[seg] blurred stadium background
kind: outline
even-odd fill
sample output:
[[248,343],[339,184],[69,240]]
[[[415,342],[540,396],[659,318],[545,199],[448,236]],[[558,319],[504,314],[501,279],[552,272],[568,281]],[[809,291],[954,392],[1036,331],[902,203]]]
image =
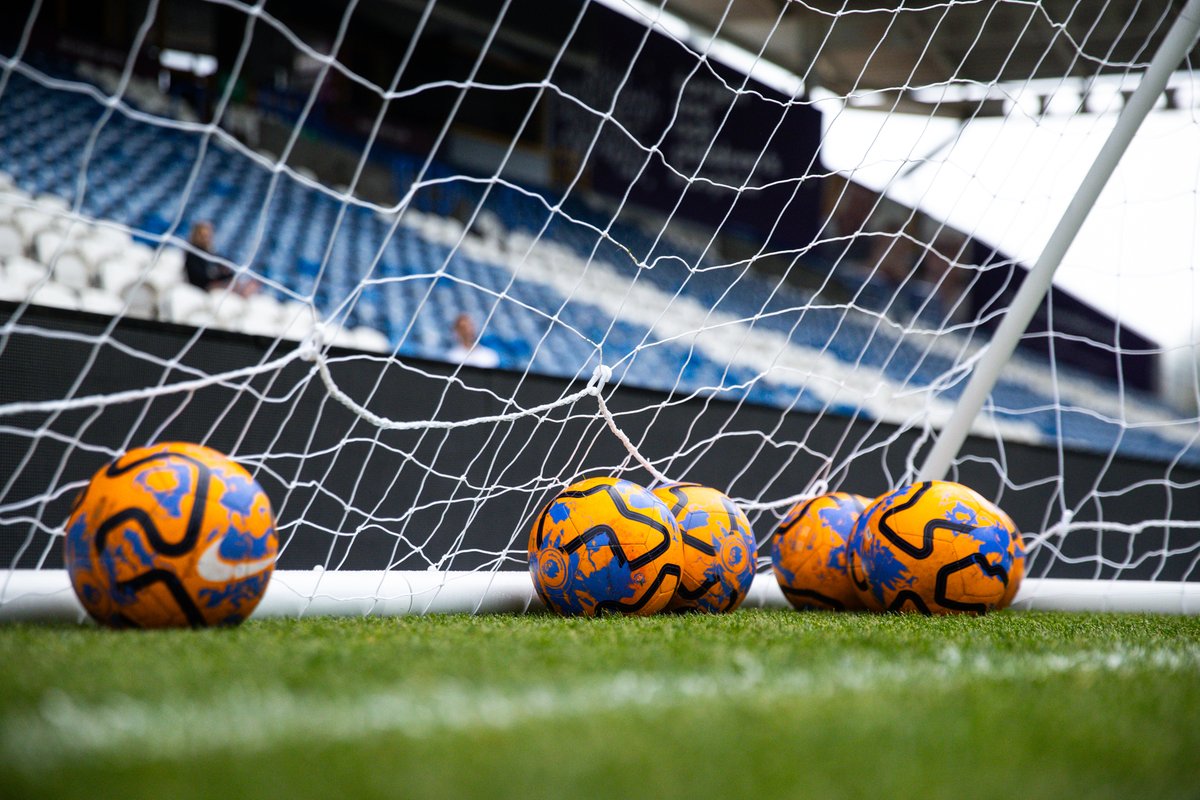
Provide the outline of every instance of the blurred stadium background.
[[[955,405],[971,358],[1002,316],[1044,236],[1027,219],[1053,222],[1078,180],[1063,153],[1087,157],[1061,133],[1047,150],[1016,150],[1048,182],[1010,209],[998,188],[987,203],[927,177],[943,168],[981,175],[991,150],[953,145],[1063,118],[1110,119],[1181,4],[1108,2],[1099,16],[1073,20],[1080,3],[937,4],[919,13],[864,13],[883,3],[680,0],[663,4],[365,0],[248,5],[187,0],[11,0],[0,12],[0,322],[0,403],[103,393],[260,363],[308,335],[317,318],[335,323],[338,384],[392,419],[464,419],[559,397],[604,361],[622,386],[611,402],[646,454],[679,473],[755,499],[794,495],[816,474],[866,495],[888,489]],[[424,435],[380,433],[335,405],[295,365],[268,379],[96,410],[12,419],[0,434],[0,562],[12,567],[55,565],[54,530],[76,485],[121,445],[166,436],[204,441],[249,457],[279,508],[285,567],[519,568],[520,526],[555,477],[625,458],[592,418],[562,414],[545,423]],[[1199,516],[1200,447],[1190,319],[1172,301],[1195,302],[1190,265],[1158,263],[1174,282],[1147,316],[1130,292],[1154,278],[1119,271],[1106,292],[1064,273],[996,387],[955,474],[1005,504],[1025,531],[1044,531],[1064,517],[1116,524]],[[1158,527],[1065,535],[1033,555],[1032,575],[1197,579],[1197,531]],[[1182,224],[1147,202],[1112,202],[1125,217],[1147,207],[1155,227],[1123,245],[1132,262],[1196,256],[1172,237],[1195,242],[1197,150],[1163,145],[1163,134],[1148,143],[1192,181]],[[188,230],[200,219],[214,222],[217,254],[249,269],[265,289],[249,299],[188,286],[182,268]],[[449,363],[454,318],[471,313],[501,367],[485,373]],[[1195,141],[1198,94],[1182,72],[1155,112]],[[755,519],[760,542],[774,521],[763,511]],[[353,353],[397,354],[386,366]]]

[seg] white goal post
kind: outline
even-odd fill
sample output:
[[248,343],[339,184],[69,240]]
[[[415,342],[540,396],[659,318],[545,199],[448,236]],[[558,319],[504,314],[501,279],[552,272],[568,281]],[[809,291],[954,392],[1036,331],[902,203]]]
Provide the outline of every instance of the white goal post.
[[[336,571],[276,571],[260,604],[253,614],[254,618],[297,618],[305,616],[388,616],[451,613],[526,613],[545,609],[526,573],[509,571],[489,573],[471,572]],[[1144,581],[1122,581],[1118,587],[1096,580],[1031,578],[1024,581],[1012,607],[1021,610],[1102,611],[1177,614],[1200,614],[1200,588],[1197,584]],[[0,604],[4,622],[89,622],[63,571],[22,570],[9,572]],[[743,608],[791,608],[789,603],[774,580],[756,580],[743,604]]]
[[[0,11],[10,33],[0,37],[0,499],[0,620],[82,619],[61,563],[66,507],[99,466],[130,448],[176,439],[208,444],[241,462],[270,494],[283,548],[259,616],[517,612],[540,608],[525,565],[528,526],[549,495],[581,477],[611,474],[646,483],[690,479],[723,489],[751,515],[761,566],[747,605],[785,607],[767,558],[771,533],[792,504],[826,490],[876,495],[917,479],[958,479],[998,502],[1025,532],[1029,572],[1014,607],[1200,613],[1200,280],[1200,153],[1178,143],[1200,140],[1199,0],[1134,4],[1074,0],[896,3],[592,0],[474,4],[452,0],[362,0],[294,5],[223,0],[157,0],[105,33],[88,32],[34,0]],[[198,261],[232,279],[201,289],[184,278]],[[193,232],[213,222],[212,244]]]

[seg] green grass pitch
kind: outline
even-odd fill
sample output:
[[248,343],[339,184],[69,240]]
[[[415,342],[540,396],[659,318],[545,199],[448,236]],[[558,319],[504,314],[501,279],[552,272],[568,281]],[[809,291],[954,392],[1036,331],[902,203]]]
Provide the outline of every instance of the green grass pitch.
[[745,610],[723,617],[567,620],[542,615],[376,619],[263,620],[230,630],[115,632],[83,627],[15,625],[0,628],[0,797],[175,798],[211,797],[752,798],[1103,798],[1200,796],[1200,619],[1183,617],[1005,612],[978,619]]

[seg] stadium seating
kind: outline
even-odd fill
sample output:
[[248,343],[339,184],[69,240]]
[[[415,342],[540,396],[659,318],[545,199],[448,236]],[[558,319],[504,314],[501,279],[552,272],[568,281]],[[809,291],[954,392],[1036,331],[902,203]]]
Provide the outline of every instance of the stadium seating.
[[[834,410],[857,417],[898,422],[944,415],[962,390],[965,375],[954,368],[964,344],[959,335],[917,333],[865,308],[830,305],[737,265],[722,266],[677,242],[655,239],[633,224],[611,219],[572,199],[463,180],[422,188],[399,219],[313,187],[312,173],[283,171],[268,158],[233,147],[219,136],[139,121],[120,111],[107,118],[91,83],[79,83],[76,91],[50,90],[15,72],[0,101],[0,298],[108,314],[123,314],[273,337],[303,338],[315,324],[311,309],[337,329],[335,345],[435,359],[451,348],[451,322],[461,311],[472,314],[503,368],[585,378],[602,358],[626,384],[811,411]],[[1059,369],[1059,414],[1043,368],[1022,356],[994,390],[995,420],[1009,435],[1031,441],[1063,439],[1075,445],[1167,460],[1187,449],[1186,460],[1200,463],[1200,452],[1185,435],[1108,421],[1163,423],[1174,418],[1155,398],[1126,390],[1124,408],[1097,409],[1092,400],[1113,391],[1078,371]],[[183,250],[190,225],[200,219],[214,222],[217,254],[259,278],[265,291],[247,301],[229,292],[204,292],[183,282]],[[124,99],[157,114],[168,109],[142,84]],[[422,161],[415,158],[395,164],[401,192],[415,179]],[[107,91],[116,87],[111,76],[84,69],[83,75]],[[435,163],[425,179],[453,177],[451,168]]]

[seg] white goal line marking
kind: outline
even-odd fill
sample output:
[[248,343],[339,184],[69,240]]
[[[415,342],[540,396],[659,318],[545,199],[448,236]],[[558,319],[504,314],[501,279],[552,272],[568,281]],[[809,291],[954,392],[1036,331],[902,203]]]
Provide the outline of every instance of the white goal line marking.
[[1200,675],[1200,646],[1153,647],[1124,647],[1068,653],[1045,653],[997,658],[948,645],[931,658],[899,660],[877,655],[851,655],[814,668],[771,672],[749,650],[736,652],[732,669],[684,674],[621,672],[606,679],[528,688],[482,688],[456,680],[429,687],[399,687],[355,695],[325,696],[248,687],[199,699],[149,701],[125,696],[95,704],[79,703],[64,692],[48,693],[37,710],[8,717],[0,728],[0,761],[33,774],[57,763],[98,756],[124,763],[189,758],[213,752],[252,753],[291,743],[334,743],[393,733],[417,739],[484,729],[505,730],[527,722],[671,707],[702,701],[770,699],[828,696],[918,681],[943,685],[989,679],[1024,679],[1068,673],[1111,673],[1138,668]]

